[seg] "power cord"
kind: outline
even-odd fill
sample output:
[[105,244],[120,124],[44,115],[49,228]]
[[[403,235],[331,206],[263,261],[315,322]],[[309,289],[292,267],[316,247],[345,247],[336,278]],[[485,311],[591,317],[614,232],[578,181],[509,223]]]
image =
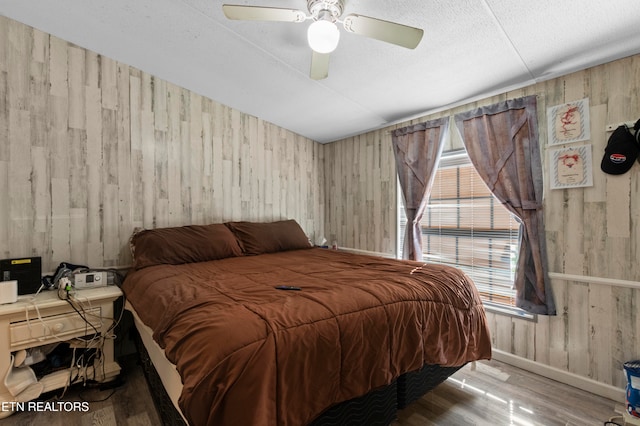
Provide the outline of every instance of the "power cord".
[[98,329],[87,319],[85,315],[86,313],[84,309],[85,308],[79,307],[82,309],[82,313],[75,305],[73,301],[71,300],[76,300],[72,297],[68,297],[64,299],[68,302],[68,303],[74,310],[85,322],[88,325],[93,329],[96,335],[96,337],[100,333]]
[[[64,388],[61,397],[63,397],[69,385],[76,383],[81,378],[86,386],[87,380],[96,380],[97,372],[95,363],[97,362],[101,365],[103,377],[106,373],[104,362],[104,344],[106,339],[115,339],[116,335],[113,332],[121,320],[124,312],[124,304],[117,320],[111,317],[111,324],[104,334],[87,318],[91,316],[99,318],[101,329],[103,317],[92,312],[91,302],[87,298],[88,310],[84,307],[82,301],[76,297],[76,292],[68,277],[61,277],[58,281],[58,296],[61,300],[65,300],[85,323],[85,336],[89,336],[91,332],[89,326],[93,331],[93,335],[88,338],[77,337],[72,339],[60,338],[45,322],[41,315],[35,296],[31,300],[39,321],[46,332],[40,332],[34,337],[31,319],[29,315],[29,309],[25,308],[26,323],[30,331],[31,336],[40,341],[47,339],[54,338],[60,342],[69,344],[73,350],[71,364],[69,368],[69,379]],[[77,358],[76,349],[83,349],[83,353]],[[42,285],[38,292],[44,288]]]
[[58,282],[58,297],[62,300],[68,300],[70,297],[75,295],[75,290],[72,285],[70,279],[66,277],[61,277]]

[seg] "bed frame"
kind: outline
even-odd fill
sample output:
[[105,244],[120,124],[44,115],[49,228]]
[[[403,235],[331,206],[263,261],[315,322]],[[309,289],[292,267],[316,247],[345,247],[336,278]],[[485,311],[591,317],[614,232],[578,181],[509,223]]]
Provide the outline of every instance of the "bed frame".
[[[360,397],[340,403],[328,409],[312,422],[309,426],[365,425],[370,426],[387,426],[397,418],[397,410],[405,407],[431,390],[462,367],[441,367],[437,365],[425,365],[419,370],[404,374],[387,386],[376,389]],[[151,328],[142,323],[132,307],[127,304],[126,308],[133,314],[135,328],[132,333],[147,382],[159,414],[165,426],[184,426],[188,424],[178,407],[178,401],[182,385],[178,372],[165,356],[163,350],[153,341]]]

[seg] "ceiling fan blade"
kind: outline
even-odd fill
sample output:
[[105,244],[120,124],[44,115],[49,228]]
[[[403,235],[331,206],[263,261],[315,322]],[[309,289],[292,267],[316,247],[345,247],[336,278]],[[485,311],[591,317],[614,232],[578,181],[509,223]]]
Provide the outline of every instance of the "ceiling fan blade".
[[320,80],[326,78],[328,75],[328,71],[330,54],[324,54],[313,51],[311,65],[310,77],[315,80]]
[[421,29],[378,19],[355,14],[351,14],[344,18],[343,25],[347,31],[411,49],[414,49],[421,41],[424,31]]
[[302,22],[306,20],[306,16],[305,13],[299,10],[282,8],[276,8],[255,6],[229,5],[226,4],[222,6],[224,14],[228,19],[237,20],[279,21],[280,22]]

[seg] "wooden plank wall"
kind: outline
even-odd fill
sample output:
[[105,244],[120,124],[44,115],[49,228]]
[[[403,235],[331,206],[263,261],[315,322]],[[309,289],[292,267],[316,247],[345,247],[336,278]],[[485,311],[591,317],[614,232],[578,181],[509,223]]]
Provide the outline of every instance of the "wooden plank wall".
[[[465,111],[504,100],[531,95],[537,95],[540,136],[546,173],[547,161],[546,107],[589,97],[590,103],[591,137],[594,166],[594,186],[587,188],[551,190],[546,183],[544,204],[550,271],[558,274],[552,281],[559,315],[553,317],[539,316],[536,323],[494,313],[488,314],[494,347],[506,352],[618,387],[626,385],[621,363],[640,358],[640,285],[636,288],[589,282],[588,276],[640,283],[640,163],[625,175],[614,176],[601,173],[599,166],[609,134],[604,132],[607,124],[640,119],[640,54],[579,72],[390,127],[336,142],[324,147],[325,161],[326,233],[341,246],[383,253],[395,253],[397,188],[390,130],[412,124]],[[458,132],[452,129],[450,146],[460,146]],[[582,281],[564,279],[565,275],[584,277]]]
[[[541,142],[546,146],[546,107],[589,96],[595,171],[593,188],[550,191],[545,187],[546,231],[551,272],[640,282],[640,165],[623,176],[603,175],[597,166],[606,142],[605,124],[640,119],[640,56],[631,57],[447,111],[323,146],[144,73],[0,16],[0,258],[41,255],[45,270],[50,270],[63,260],[105,267],[130,263],[127,241],[135,226],[151,227],[236,220],[271,220],[294,217],[313,240],[320,234],[344,247],[395,254],[397,190],[390,129],[533,93],[538,96]],[[489,313],[495,348],[606,383],[622,387],[621,362],[640,357],[640,290],[557,278],[552,281],[559,315],[531,322]]]
[[128,240],[134,227],[155,227],[222,222],[226,220],[259,220],[296,219],[312,239],[323,232],[322,145],[252,116],[247,115],[133,68],[79,47],[6,18],[0,16],[0,258],[36,255],[43,257],[43,271],[50,271],[63,261],[99,267],[130,264]]
[[350,138],[342,142],[331,143],[324,146],[325,167],[324,172],[324,190],[330,192],[325,198],[327,219],[326,223],[327,239],[330,243],[335,240],[339,246],[364,249],[387,253],[395,253],[396,223],[395,187],[396,182],[393,152],[388,149],[384,130]]

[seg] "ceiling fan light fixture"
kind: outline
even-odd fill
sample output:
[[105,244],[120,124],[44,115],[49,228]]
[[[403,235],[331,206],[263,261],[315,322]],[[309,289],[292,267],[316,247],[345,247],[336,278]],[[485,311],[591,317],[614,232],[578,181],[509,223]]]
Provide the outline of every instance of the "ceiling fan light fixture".
[[340,36],[339,30],[335,23],[328,20],[321,19],[313,22],[309,27],[307,33],[308,43],[312,50],[319,53],[325,54],[333,52],[336,48],[338,44]]
[[314,20],[307,29],[307,35],[308,43],[313,52],[312,56],[310,77],[316,81],[328,77],[329,54],[335,50],[339,42],[340,32],[336,24],[340,22],[346,31],[352,33],[411,49],[415,49],[422,39],[424,33],[422,29],[384,20],[356,14],[351,14],[340,20],[343,13],[345,0],[307,0],[308,14],[300,10],[274,7],[222,4],[223,12],[228,19],[285,22],[294,22],[298,23],[308,20]]

